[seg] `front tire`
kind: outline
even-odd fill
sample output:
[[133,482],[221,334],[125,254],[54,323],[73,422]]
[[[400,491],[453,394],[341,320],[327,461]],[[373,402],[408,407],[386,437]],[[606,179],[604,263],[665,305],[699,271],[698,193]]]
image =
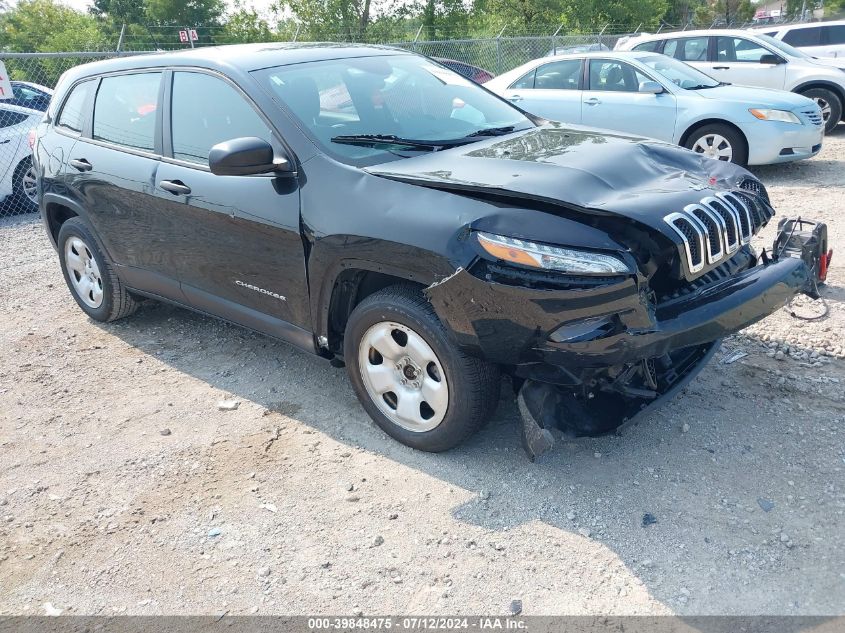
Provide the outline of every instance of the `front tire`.
[[691,133],[685,143],[685,147],[697,153],[702,154],[714,159],[734,163],[742,166],[746,165],[748,157],[747,144],[741,133],[729,126],[717,123],[702,126]]
[[842,118],[843,110],[843,105],[842,101],[838,95],[832,91],[824,88],[813,88],[800,93],[804,96],[811,99],[817,103],[821,109],[825,127],[825,133],[829,133],[834,130]]
[[89,317],[97,321],[106,322],[117,320],[133,313],[139,305],[117,276],[114,265],[107,256],[91,230],[81,218],[74,217],[63,223],[59,232],[57,242],[62,271],[69,290],[79,306]]
[[30,213],[38,211],[37,184],[36,177],[31,158],[26,158],[19,163],[14,172],[12,184],[14,200],[20,213]]
[[477,431],[494,411],[499,399],[500,375],[496,366],[465,354],[452,343],[430,304],[414,286],[397,285],[386,288],[368,297],[355,308],[347,323],[344,344],[344,352],[348,375],[359,400],[372,419],[389,435],[403,444],[422,451],[439,452],[454,448]]

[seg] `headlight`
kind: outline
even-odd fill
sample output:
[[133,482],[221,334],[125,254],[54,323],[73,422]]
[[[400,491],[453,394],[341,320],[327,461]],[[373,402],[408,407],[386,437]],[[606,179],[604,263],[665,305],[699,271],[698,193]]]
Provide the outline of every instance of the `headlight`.
[[772,109],[755,109],[753,108],[748,111],[759,120],[777,121],[797,124],[801,123],[800,119],[793,113],[788,111]]
[[578,274],[604,274],[608,275],[631,274],[630,268],[619,258],[609,255],[538,243],[486,233],[478,232],[479,243],[485,251],[497,259],[534,268]]

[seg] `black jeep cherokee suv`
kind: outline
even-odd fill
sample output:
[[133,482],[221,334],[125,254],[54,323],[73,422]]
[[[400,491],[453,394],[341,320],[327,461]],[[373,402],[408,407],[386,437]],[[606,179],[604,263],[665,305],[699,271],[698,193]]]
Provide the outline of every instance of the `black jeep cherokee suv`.
[[42,216],[73,298],[92,319],[108,322],[131,314],[142,297],[166,300],[237,323],[346,364],[351,382],[365,409],[386,432],[409,446],[435,452],[453,447],[475,431],[497,407],[501,371],[513,375],[515,386],[561,393],[554,416],[595,419],[585,432],[606,430],[677,389],[707,361],[720,338],[761,319],[789,300],[805,282],[808,270],[799,259],[760,263],[748,243],[774,213],[762,184],[744,170],[666,144],[538,120],[431,60],[404,51],[369,46],[268,44],[226,47],[117,59],[77,67],[64,74],[37,134],[35,153]]

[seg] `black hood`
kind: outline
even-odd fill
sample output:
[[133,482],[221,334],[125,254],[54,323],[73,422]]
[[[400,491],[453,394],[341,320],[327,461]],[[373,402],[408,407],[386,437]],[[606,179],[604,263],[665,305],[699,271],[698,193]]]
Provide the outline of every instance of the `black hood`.
[[365,170],[375,175],[439,189],[490,194],[521,200],[530,200],[582,211],[628,217],[656,229],[674,241],[674,237],[663,221],[664,216],[717,191],[734,190],[741,179],[752,177],[747,171],[733,164],[713,160],[667,143],[608,132],[550,124],[523,132],[399,161],[370,167]]

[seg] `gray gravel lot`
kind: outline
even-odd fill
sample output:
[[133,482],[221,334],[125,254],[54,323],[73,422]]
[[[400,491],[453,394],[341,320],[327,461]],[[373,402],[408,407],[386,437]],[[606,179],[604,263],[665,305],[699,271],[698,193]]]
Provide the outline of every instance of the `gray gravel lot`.
[[[342,369],[271,340],[177,308],[151,303],[129,319],[105,326],[92,322],[73,304],[41,225],[27,218],[2,221],[0,232],[0,342],[0,614],[319,613],[507,613],[511,600],[522,599],[524,614],[845,614],[845,361],[845,221],[845,130],[839,129],[816,160],[759,170],[781,215],[802,214],[828,221],[835,258],[825,294],[831,313],[825,320],[799,322],[784,310],[727,341],[712,363],[680,397],[623,435],[558,443],[553,452],[531,465],[520,449],[516,407],[505,397],[489,427],[460,449],[439,456],[413,452],[386,438],[359,407]],[[732,364],[722,362],[736,349],[748,354]],[[795,309],[810,314],[820,305],[804,301]],[[237,410],[219,410],[220,400],[236,400]],[[643,527],[648,512],[657,522]]]

